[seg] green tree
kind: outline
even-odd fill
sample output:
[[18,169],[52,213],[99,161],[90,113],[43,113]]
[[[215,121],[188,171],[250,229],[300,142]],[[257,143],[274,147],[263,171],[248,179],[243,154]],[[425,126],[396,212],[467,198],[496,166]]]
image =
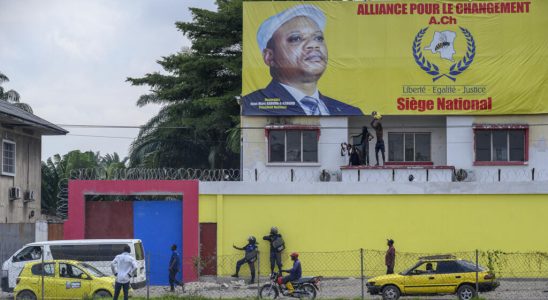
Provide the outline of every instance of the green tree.
[[107,177],[115,169],[125,168],[128,158],[121,159],[117,153],[107,154],[102,157],[99,152],[73,150],[62,156],[57,154],[49,158],[41,164],[42,180],[42,210],[48,214],[53,215],[57,213],[58,203],[61,194],[65,192],[67,180],[74,176],[81,178],[82,175],[75,175],[72,171],[82,171],[87,170],[92,178],[88,179],[107,179],[105,178],[95,178],[96,174],[105,174]]
[[112,174],[115,170],[124,169],[127,167],[126,165],[128,161],[128,157],[123,158],[125,159],[120,159],[119,155],[115,152],[111,155],[112,154],[107,154],[103,157],[100,158],[100,166],[106,171],[107,177],[108,179],[112,178]]
[[6,91],[1,85],[4,83],[9,81],[9,78],[7,76],[0,72],[0,100],[5,101],[12,104],[17,107],[30,113],[33,113],[31,106],[25,103],[20,102],[20,94],[14,90],[8,90]]
[[137,138],[130,148],[130,165],[138,167],[209,168],[234,168],[239,166],[239,108],[235,97],[241,94],[242,4],[241,0],[217,0],[218,12],[195,8],[191,8],[193,22],[177,22],[176,27],[191,40],[193,46],[158,60],[165,72],[150,73],[141,78],[127,78],[132,85],[140,86],[145,85],[150,87],[150,93],[141,96],[136,104],[140,107],[150,104],[159,104],[163,106],[158,114],[150,119],[140,131]]

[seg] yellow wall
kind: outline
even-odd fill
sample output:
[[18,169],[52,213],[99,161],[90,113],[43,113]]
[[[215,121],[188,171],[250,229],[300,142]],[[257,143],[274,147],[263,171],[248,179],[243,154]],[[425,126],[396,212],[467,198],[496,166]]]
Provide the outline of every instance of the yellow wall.
[[261,253],[268,253],[268,243],[260,241],[268,232],[271,226],[277,225],[286,242],[287,248],[286,255],[292,251],[307,252],[324,252],[353,250],[350,260],[354,260],[358,248],[385,250],[386,238],[394,238],[397,251],[405,252],[436,253],[452,253],[479,250],[528,251],[539,251],[548,252],[548,240],[539,235],[544,228],[548,228],[548,195],[319,195],[200,195],[200,222],[218,222],[218,256],[242,255],[232,248],[232,244],[243,245],[250,234],[259,239]]

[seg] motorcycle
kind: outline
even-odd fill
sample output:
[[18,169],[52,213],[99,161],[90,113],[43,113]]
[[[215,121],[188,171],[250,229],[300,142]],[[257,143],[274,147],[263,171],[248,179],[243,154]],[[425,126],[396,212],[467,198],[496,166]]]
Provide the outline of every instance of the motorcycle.
[[296,281],[291,281],[294,288],[293,293],[289,293],[286,287],[282,282],[282,277],[281,273],[273,273],[270,278],[270,282],[262,286],[260,290],[259,295],[261,299],[267,298],[274,299],[278,298],[280,295],[290,297],[296,298],[315,299],[316,295],[319,290],[319,284],[322,277],[321,276],[311,277],[303,277]]

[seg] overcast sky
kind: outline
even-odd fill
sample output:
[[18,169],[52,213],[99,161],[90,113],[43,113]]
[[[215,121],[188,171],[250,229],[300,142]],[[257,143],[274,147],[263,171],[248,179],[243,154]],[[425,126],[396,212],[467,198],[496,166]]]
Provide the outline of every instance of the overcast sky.
[[[128,77],[140,77],[149,72],[162,71],[156,61],[162,57],[176,52],[191,43],[174,26],[175,21],[192,21],[188,7],[197,7],[213,10],[217,8],[212,0],[0,0],[0,71],[11,79],[2,85],[6,89],[14,89],[20,93],[22,102],[30,104],[35,114],[55,124],[118,125],[142,125],[159,110],[158,106],[138,108],[135,104],[139,96],[147,92],[147,87],[134,87],[124,80]],[[123,157],[128,155],[128,147],[137,133],[138,129],[88,129],[64,126],[70,133],[66,136],[43,137],[42,152],[43,161],[56,153],[63,154],[74,149],[100,151],[102,155],[115,152]]]

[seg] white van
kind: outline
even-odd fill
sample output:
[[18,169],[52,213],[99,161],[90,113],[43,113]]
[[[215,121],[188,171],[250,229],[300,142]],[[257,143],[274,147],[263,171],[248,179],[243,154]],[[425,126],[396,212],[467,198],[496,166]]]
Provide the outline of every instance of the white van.
[[63,240],[29,243],[19,250],[3,263],[2,268],[2,280],[1,284],[3,292],[11,292],[15,287],[17,278],[26,263],[35,262],[42,260],[42,253],[45,253],[44,260],[61,259],[76,260],[88,263],[98,269],[105,274],[112,275],[110,264],[116,255],[122,253],[125,245],[129,245],[131,249],[131,254],[137,261],[138,267],[136,277],[132,278],[131,285],[134,289],[146,286],[146,269],[144,249],[141,240],[137,239],[90,239],[88,240]]

